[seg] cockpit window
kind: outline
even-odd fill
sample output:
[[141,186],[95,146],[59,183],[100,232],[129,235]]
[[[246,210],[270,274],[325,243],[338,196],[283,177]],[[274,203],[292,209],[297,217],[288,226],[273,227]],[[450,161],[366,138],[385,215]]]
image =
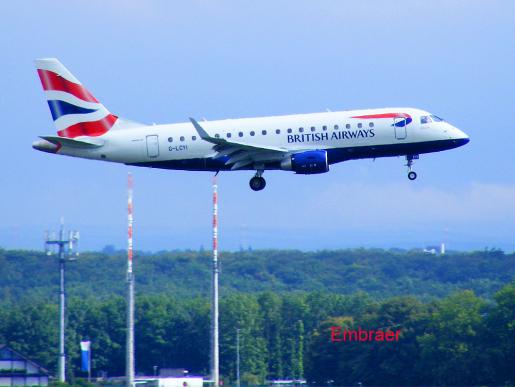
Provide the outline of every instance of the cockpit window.
[[432,118],[434,122],[439,122],[444,121],[443,119],[435,115],[431,115],[430,117]]
[[431,116],[421,116],[420,121],[421,124],[427,124],[432,122],[431,118],[429,117]]

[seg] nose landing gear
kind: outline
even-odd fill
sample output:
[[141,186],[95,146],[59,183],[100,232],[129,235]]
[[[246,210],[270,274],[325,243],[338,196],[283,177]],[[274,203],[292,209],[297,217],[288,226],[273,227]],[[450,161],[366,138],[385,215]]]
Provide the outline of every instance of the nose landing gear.
[[413,171],[412,170],[413,160],[418,159],[419,159],[419,155],[407,155],[406,158],[407,162],[406,166],[408,167],[408,179],[412,181],[416,179],[417,177],[417,173]]
[[255,176],[250,179],[249,184],[250,188],[255,191],[260,191],[264,189],[266,185],[266,181],[262,176],[263,170],[258,170]]

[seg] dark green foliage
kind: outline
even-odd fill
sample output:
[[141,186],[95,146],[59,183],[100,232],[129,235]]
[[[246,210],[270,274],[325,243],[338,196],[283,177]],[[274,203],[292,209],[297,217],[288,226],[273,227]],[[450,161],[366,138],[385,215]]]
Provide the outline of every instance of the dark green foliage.
[[[428,255],[417,251],[390,251],[375,249],[344,250],[311,252],[271,250],[236,252],[225,252],[221,255],[222,269],[221,291],[225,294],[233,292],[278,292],[317,291],[346,294],[362,291],[377,299],[384,299],[392,296],[413,295],[423,300],[437,299],[462,289],[470,289],[480,296],[489,298],[515,275],[515,253],[508,254],[495,250],[467,253],[453,253],[443,256]],[[172,294],[183,297],[202,296],[209,294],[210,284],[210,258],[208,252],[179,251],[151,254],[136,253],[135,268],[138,293],[143,294]],[[54,300],[57,291],[58,275],[56,259],[34,251],[9,251],[0,249],[0,294],[3,301],[15,302],[38,299]],[[79,297],[109,298],[114,294],[124,296],[126,256],[123,252],[108,254],[92,252],[82,254],[77,261],[68,264],[67,277],[68,295]]]
[[[512,366],[514,342],[513,329],[515,318],[513,305],[515,282],[507,285],[496,294],[494,303],[489,304],[469,291],[458,292],[439,301],[424,303],[410,297],[396,297],[377,303],[360,294],[350,296],[315,293],[278,296],[270,293],[254,294],[233,294],[220,299],[221,371],[225,382],[235,381],[235,328],[240,327],[241,378],[250,383],[260,383],[267,379],[304,377],[318,384],[333,380],[335,385],[353,385],[360,382],[366,385],[448,385],[507,384],[515,382],[515,373]],[[209,366],[209,300],[204,298],[176,298],[163,295],[137,296],[136,343],[136,363],[138,373],[152,374],[154,365],[161,367],[186,368],[193,374],[206,374]],[[78,341],[85,336],[92,340],[94,374],[102,369],[110,375],[121,375],[124,371],[125,323],[125,304],[121,298],[105,299],[71,300],[69,307],[69,324],[67,341],[70,375],[84,376],[79,370]],[[57,307],[41,302],[30,305],[16,305],[0,309],[0,339],[54,371],[57,357]],[[330,326],[338,326],[354,329],[401,329],[399,342],[331,342]],[[322,303],[331,311],[329,317],[316,315]]]
[[[515,256],[496,251],[453,254],[441,257],[409,252],[374,250],[348,250],[316,252],[264,251],[222,254],[220,316],[221,371],[226,384],[235,380],[236,328],[240,328],[241,373],[243,383],[256,384],[268,379],[303,378],[321,385],[333,380],[333,385],[437,385],[498,385],[515,383],[515,284],[513,280]],[[153,375],[153,366],[188,369],[191,374],[207,374],[209,368],[210,312],[208,295],[210,284],[209,255],[195,252],[166,252],[153,255],[138,255],[136,275],[136,367],[139,374]],[[69,265],[67,349],[70,381],[85,376],[79,369],[79,341],[88,337],[92,342],[93,374],[106,370],[110,376],[123,374],[125,367],[125,256],[88,253]],[[39,253],[0,250],[0,343],[6,343],[55,372],[57,360],[57,262]],[[388,328],[401,330],[400,341],[391,343],[363,342],[332,343],[330,326],[371,329]]]
[[[377,305],[372,305],[360,314],[343,315],[326,319],[312,332],[305,364],[308,380],[323,384],[333,379],[335,385],[354,385],[360,382],[364,385],[390,386],[395,385],[511,385],[515,383],[514,350],[515,339],[513,331],[515,323],[514,294],[515,282],[506,286],[496,294],[497,304],[489,305],[470,291],[462,291],[436,302],[424,304],[412,298],[393,298]],[[401,330],[399,342],[331,342],[330,326],[342,326],[350,329],[390,327]]]
[[53,304],[39,303],[37,304],[25,304],[12,307],[5,305],[0,305],[0,343],[9,343],[16,350],[22,353],[29,353],[44,366],[54,363],[58,353],[57,345],[49,347],[48,343],[57,343],[58,337],[58,332],[56,328],[58,323],[58,307]]
[[489,342],[488,350],[482,353],[486,359],[489,366],[489,375],[491,375],[491,383],[498,381],[506,384],[510,381],[514,385],[515,363],[515,282],[512,283],[502,288],[495,296],[496,307],[490,309],[485,318],[485,322],[487,329],[487,335],[483,340]]

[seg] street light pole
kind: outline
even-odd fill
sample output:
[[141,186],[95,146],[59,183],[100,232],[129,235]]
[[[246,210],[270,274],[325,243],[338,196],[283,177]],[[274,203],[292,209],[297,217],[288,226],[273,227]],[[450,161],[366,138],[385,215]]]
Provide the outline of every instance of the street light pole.
[[237,348],[236,355],[236,379],[237,379],[236,383],[237,387],[240,387],[240,343],[239,336],[240,330],[238,327],[236,330],[236,350]]
[[92,369],[91,354],[91,347],[90,350],[88,352],[88,383],[91,383],[91,376],[92,372],[91,367]]

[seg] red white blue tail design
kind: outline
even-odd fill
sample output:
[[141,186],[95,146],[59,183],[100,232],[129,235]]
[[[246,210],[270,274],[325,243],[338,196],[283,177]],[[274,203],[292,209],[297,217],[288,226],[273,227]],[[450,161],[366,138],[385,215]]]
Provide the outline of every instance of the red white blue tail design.
[[112,114],[55,58],[36,60],[36,66],[55,125],[57,129],[57,133],[61,137],[73,138],[81,136],[90,136],[94,137],[103,135],[112,128],[119,117]]

